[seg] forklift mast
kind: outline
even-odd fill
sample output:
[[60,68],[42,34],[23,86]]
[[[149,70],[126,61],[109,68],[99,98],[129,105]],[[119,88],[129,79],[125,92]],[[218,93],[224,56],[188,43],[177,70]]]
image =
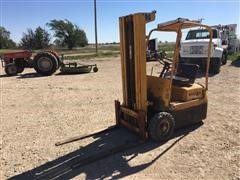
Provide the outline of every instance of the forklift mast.
[[119,18],[120,24],[120,37],[121,59],[122,75],[123,97],[123,105],[129,109],[136,111],[142,111],[147,112],[147,87],[146,64],[146,24],[151,21],[155,20],[155,15],[156,11],[151,13],[139,13],[122,17]]
[[155,11],[149,13],[139,13],[133,14],[119,18],[120,30],[120,44],[122,76],[123,98],[123,102],[120,106],[120,101],[115,101],[116,123],[118,125],[120,124],[134,131],[139,134],[143,140],[147,138],[146,124],[147,118],[147,87],[146,64],[146,24],[149,22],[154,21],[155,17]]

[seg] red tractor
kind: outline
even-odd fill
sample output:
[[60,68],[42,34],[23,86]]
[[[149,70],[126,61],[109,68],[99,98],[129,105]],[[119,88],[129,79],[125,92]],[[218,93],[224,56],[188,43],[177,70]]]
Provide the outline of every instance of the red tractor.
[[6,74],[10,76],[13,76],[23,72],[25,67],[26,68],[34,68],[36,72],[44,76],[51,75],[59,68],[62,63],[62,62],[57,53],[53,51],[44,51],[37,53],[33,58],[32,56],[32,52],[30,51],[25,50],[25,51],[14,52],[8,53],[3,54],[1,58],[2,65],[5,69]]

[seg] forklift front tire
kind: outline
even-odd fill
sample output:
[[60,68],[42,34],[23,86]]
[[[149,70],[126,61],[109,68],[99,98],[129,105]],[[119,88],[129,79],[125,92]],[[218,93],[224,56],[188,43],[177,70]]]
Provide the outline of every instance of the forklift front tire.
[[174,119],[172,115],[166,112],[160,112],[156,114],[150,119],[148,127],[148,132],[152,140],[153,139],[154,141],[161,142],[166,141],[171,138],[172,135],[174,130],[175,124],[175,123]]

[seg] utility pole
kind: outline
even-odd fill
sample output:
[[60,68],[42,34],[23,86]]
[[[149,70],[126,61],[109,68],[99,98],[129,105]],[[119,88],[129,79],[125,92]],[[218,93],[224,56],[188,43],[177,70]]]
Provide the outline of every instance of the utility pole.
[[96,55],[98,52],[98,46],[97,31],[97,15],[96,4],[96,0],[94,0],[94,17],[95,31],[95,43]]

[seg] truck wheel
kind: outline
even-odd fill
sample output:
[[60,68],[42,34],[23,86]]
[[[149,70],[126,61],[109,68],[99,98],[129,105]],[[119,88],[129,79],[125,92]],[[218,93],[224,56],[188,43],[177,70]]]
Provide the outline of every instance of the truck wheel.
[[58,61],[55,56],[48,52],[44,52],[37,54],[34,58],[33,63],[35,71],[40,74],[44,76],[52,75],[57,69],[58,67]]
[[227,62],[227,53],[223,53],[221,61],[222,65],[225,65]]
[[11,64],[7,64],[5,68],[5,71],[7,75],[12,76],[17,75],[18,71],[17,70],[17,66],[13,63],[9,63]]
[[17,73],[22,73],[24,71],[24,67],[18,66],[17,67]]
[[212,59],[211,68],[210,67],[210,72],[214,74],[218,74],[220,72],[221,64],[221,59],[219,58],[217,59]]
[[155,141],[159,142],[168,140],[172,135],[174,130],[175,124],[175,123],[174,119],[172,115],[166,112],[161,112],[156,114],[150,119],[148,127],[148,132],[151,138]]

